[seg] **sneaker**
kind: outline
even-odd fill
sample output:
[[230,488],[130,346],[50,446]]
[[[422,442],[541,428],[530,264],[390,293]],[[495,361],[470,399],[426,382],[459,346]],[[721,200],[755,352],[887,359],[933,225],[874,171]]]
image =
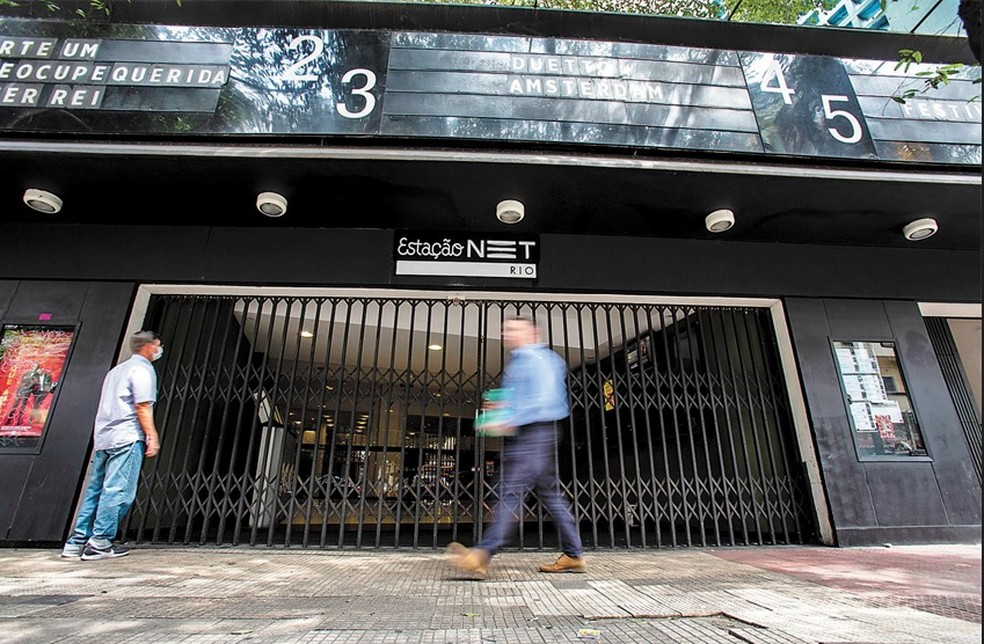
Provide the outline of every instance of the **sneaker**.
[[468,579],[482,580],[486,578],[488,562],[491,558],[486,551],[475,548],[467,548],[460,543],[452,542],[446,550],[450,563]]
[[130,549],[124,546],[116,545],[111,545],[107,548],[103,549],[93,547],[91,544],[87,544],[81,556],[82,560],[87,561],[108,558],[114,558],[129,555]]
[[544,564],[539,567],[539,572],[552,573],[561,573],[565,572],[578,573],[586,573],[586,562],[583,556],[579,557],[570,557],[565,554],[561,554],[553,564]]
[[85,545],[81,544],[66,543],[61,552],[61,557],[66,558],[79,558],[83,553]]

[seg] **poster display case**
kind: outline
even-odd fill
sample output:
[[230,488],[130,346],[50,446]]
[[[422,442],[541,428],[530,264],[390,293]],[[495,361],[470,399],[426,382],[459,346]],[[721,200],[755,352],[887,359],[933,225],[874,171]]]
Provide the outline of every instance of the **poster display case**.
[[908,392],[894,343],[883,341],[833,341],[833,350],[858,456],[862,459],[881,457],[928,457],[928,452]]
[[38,452],[40,448],[50,416],[55,404],[63,374],[69,357],[75,332],[74,327],[6,324],[0,327],[0,452]]

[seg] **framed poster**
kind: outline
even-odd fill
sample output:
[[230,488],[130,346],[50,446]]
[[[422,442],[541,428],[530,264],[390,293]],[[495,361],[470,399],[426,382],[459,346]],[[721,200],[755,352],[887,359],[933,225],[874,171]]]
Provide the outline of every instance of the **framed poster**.
[[6,324],[0,327],[0,451],[35,451],[39,450],[67,363],[75,333],[74,327]]

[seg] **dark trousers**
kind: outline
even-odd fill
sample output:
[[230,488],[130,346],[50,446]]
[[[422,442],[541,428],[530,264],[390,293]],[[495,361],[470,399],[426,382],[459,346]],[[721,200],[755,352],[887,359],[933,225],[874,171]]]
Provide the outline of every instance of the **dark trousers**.
[[548,510],[553,517],[561,538],[561,548],[567,556],[578,557],[582,556],[582,544],[576,524],[567,501],[560,492],[556,469],[555,448],[557,440],[557,422],[531,424],[521,427],[516,437],[507,441],[502,454],[502,470],[500,482],[500,497],[493,522],[477,547],[495,555],[511,537],[521,516],[525,497],[530,488],[535,488],[540,501]]

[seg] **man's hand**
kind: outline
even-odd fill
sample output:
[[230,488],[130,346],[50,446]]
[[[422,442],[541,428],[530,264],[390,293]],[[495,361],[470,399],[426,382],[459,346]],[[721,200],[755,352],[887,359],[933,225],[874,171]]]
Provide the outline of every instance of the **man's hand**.
[[148,436],[146,444],[145,455],[148,458],[155,457],[159,453],[160,449],[159,440],[156,436],[152,437]]

